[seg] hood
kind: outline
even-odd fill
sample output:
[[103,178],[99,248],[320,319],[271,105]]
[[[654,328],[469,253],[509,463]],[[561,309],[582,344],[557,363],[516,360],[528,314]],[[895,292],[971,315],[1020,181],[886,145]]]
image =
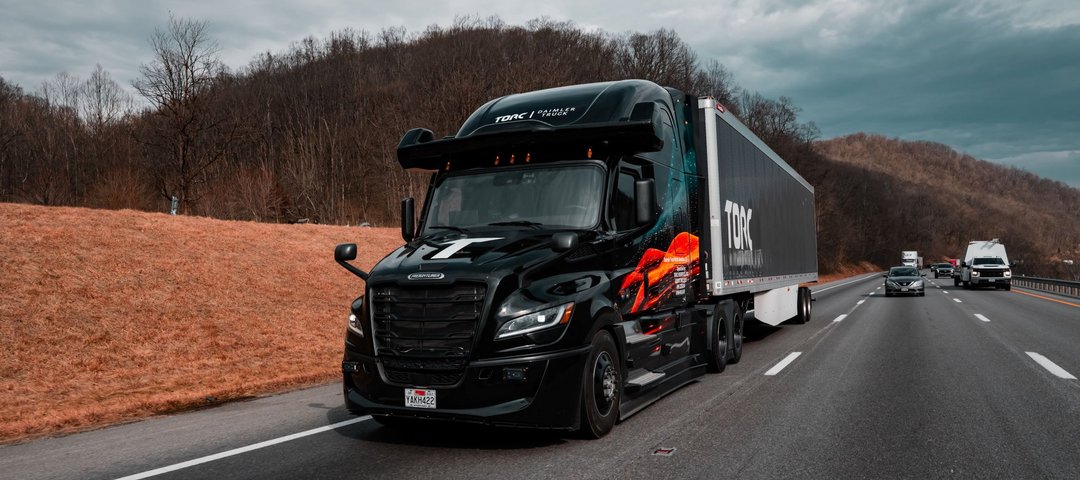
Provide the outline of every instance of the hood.
[[[567,252],[554,252],[552,236],[555,231],[519,230],[487,230],[465,233],[449,231],[421,238],[402,246],[379,262],[371,272],[373,282],[393,281],[402,282],[440,281],[447,282],[463,279],[480,281],[492,276],[501,276],[523,272],[557,258]],[[580,232],[581,240],[586,240],[589,232]]]

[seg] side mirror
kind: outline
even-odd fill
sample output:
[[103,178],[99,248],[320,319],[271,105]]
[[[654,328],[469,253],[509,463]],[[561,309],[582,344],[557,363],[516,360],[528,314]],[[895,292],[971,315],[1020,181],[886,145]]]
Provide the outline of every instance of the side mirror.
[[367,281],[369,275],[365,272],[347,262],[357,259],[357,248],[356,244],[349,243],[347,244],[339,244],[335,249],[335,261],[341,265],[344,268],[365,281]]
[[561,232],[553,235],[552,239],[554,243],[553,250],[557,252],[562,252],[567,251],[577,246],[579,238],[576,232]]
[[883,274],[882,276],[883,278],[887,278],[888,276],[888,274]]
[[635,198],[636,222],[638,226],[650,225],[656,221],[657,215],[655,184],[653,179],[635,181]]
[[415,237],[415,201],[411,196],[402,200],[401,207],[401,234],[403,239],[407,242],[411,242]]
[[923,277],[926,277],[926,274],[925,273],[921,273],[919,274]]

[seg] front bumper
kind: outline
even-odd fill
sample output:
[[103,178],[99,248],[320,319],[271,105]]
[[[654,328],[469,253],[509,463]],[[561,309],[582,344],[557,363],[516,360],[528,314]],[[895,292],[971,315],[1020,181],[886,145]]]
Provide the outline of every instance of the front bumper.
[[[588,345],[580,348],[536,355],[473,361],[467,365],[462,380],[453,386],[437,387],[396,384],[387,381],[378,358],[347,352],[343,370],[343,383],[346,407],[352,412],[426,419],[442,420],[499,425],[508,425],[571,430],[578,428],[578,416],[584,366],[590,349]],[[436,409],[405,407],[404,388],[425,388],[436,391]],[[524,371],[524,378],[508,378],[507,370],[515,372]]]
[[970,278],[970,284],[979,286],[986,285],[1002,285],[1002,286],[1011,284],[1011,277],[974,277],[974,276]]
[[886,293],[892,295],[923,295],[925,291],[925,286],[915,287],[891,286],[887,284],[885,286]]

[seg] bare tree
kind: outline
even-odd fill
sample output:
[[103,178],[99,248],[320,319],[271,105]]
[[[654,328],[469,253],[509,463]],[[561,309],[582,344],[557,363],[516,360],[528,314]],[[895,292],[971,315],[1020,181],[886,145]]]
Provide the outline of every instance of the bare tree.
[[110,74],[98,63],[91,75],[82,85],[80,90],[81,94],[80,114],[91,131],[96,133],[106,126],[116,123],[133,109],[133,102],[130,95],[121,88],[119,84],[112,79]]
[[164,30],[156,30],[150,40],[155,56],[153,61],[140,67],[142,78],[134,82],[133,87],[155,107],[149,138],[140,139],[148,146],[165,154],[155,172],[158,191],[167,199],[175,195],[179,199],[182,212],[189,213],[197,199],[196,185],[206,169],[224,156],[225,148],[230,140],[225,112],[215,106],[215,85],[219,77],[225,74],[224,64],[218,59],[219,45],[207,35],[207,22],[170,16],[168,27]]

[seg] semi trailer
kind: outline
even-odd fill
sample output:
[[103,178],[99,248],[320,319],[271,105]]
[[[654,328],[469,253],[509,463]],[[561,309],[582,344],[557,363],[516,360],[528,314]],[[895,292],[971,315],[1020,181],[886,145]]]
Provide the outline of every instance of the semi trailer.
[[356,258],[356,244],[341,244],[335,250],[336,261],[365,281],[362,295],[353,302],[347,325],[342,371],[346,409],[355,414],[368,414],[384,425],[409,425],[436,420],[582,431],[591,438],[605,435],[616,423],[708,371],[719,372],[742,358],[744,325],[750,318],[772,325],[807,322],[811,316],[811,294],[804,284],[817,281],[814,189],[720,103],[638,79],[555,88],[500,97],[476,109],[455,134],[439,139],[427,128],[406,131],[396,151],[403,169],[432,172],[418,220],[414,199],[403,199],[401,233],[406,243],[365,272],[348,262]]

